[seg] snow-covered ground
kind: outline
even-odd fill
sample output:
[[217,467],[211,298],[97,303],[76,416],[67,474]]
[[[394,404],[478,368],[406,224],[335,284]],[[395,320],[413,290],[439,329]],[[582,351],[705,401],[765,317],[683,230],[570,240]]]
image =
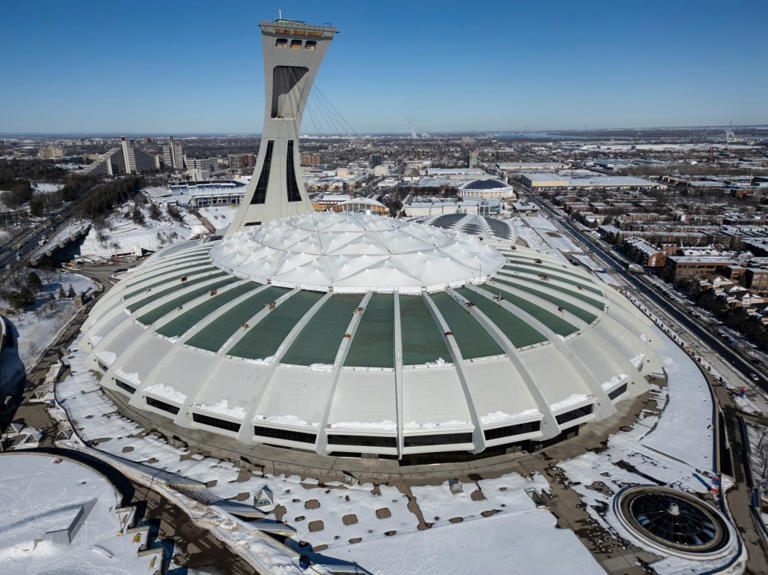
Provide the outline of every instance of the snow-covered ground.
[[231,223],[237,211],[237,207],[231,206],[215,206],[217,207],[200,208],[198,212],[203,216],[215,227],[217,231],[224,229]]
[[160,207],[161,215],[160,220],[154,220],[149,217],[150,205],[146,204],[140,207],[144,219],[144,223],[137,223],[132,220],[133,202],[127,202],[107,218],[106,227],[101,230],[92,227],[80,248],[81,256],[107,259],[117,254],[133,253],[137,248],[154,252],[161,248],[194,236],[208,232],[196,217],[179,208],[183,221],[178,221],[167,215],[166,207]]
[[[266,485],[272,490],[275,503],[286,510],[281,519],[297,532],[287,543],[300,550],[297,543],[302,540],[322,549],[322,555],[357,563],[377,575],[398,575],[404,573],[463,575],[481,566],[485,574],[529,573],[533,569],[548,573],[602,573],[601,568],[571,530],[557,529],[555,517],[545,510],[539,510],[524,491],[527,487],[547,491],[548,485],[542,477],[526,478],[514,473],[496,479],[464,484],[464,493],[452,495],[447,485],[413,487],[412,493],[426,521],[435,525],[430,529],[418,530],[419,518],[408,509],[408,496],[392,486],[365,484],[349,486],[336,482],[319,485],[316,479],[267,475],[242,479],[239,469],[232,464],[172,447],[157,435],[143,435],[141,426],[117,414],[114,404],[101,392],[97,378],[83,366],[87,352],[78,350],[76,340],[70,360],[73,374],[57,386],[59,399],[83,440],[97,440],[99,449],[138,462],[152,461],[152,466],[174,472],[201,482],[215,482],[211,490],[222,498],[236,498],[247,503]],[[250,542],[247,535],[222,529],[216,532],[231,542],[238,541],[239,549],[249,549]],[[253,539],[254,553],[263,554],[265,548]],[[60,407],[52,411],[59,420],[66,417]],[[554,542],[558,549],[557,557],[548,552]],[[285,574],[302,572],[283,565]]]
[[53,193],[58,191],[64,187],[64,184],[56,183],[37,183],[33,185],[35,193]]
[[390,537],[385,541],[364,541],[346,548],[346,553],[335,556],[350,560],[354,558],[362,566],[376,574],[461,575],[473,573],[515,575],[526,575],[536,573],[551,575],[594,574],[605,572],[580,543],[573,531],[555,528],[556,518],[547,511],[518,509],[513,512],[491,516],[480,521],[468,521]]
[[[134,534],[126,532],[124,522],[129,512],[118,512],[120,495],[106,479],[91,469],[70,460],[43,454],[15,453],[0,456],[0,572],[6,575],[41,573],[116,574],[152,574],[151,556],[140,557],[138,553],[142,537],[134,541]],[[48,533],[69,529],[77,520],[79,512],[85,515],[79,528],[70,530],[73,535],[69,543],[55,542]]]
[[[37,296],[37,301],[34,308],[11,318],[19,333],[18,347],[20,357],[27,369],[32,367],[41,353],[50,345],[58,332],[76,313],[77,308],[72,298],[59,299],[59,288],[62,287],[67,294],[71,285],[76,294],[96,289],[96,285],[87,277],[77,274],[66,272],[46,272],[38,271],[43,283],[43,289]],[[6,300],[0,299],[0,307],[9,307]],[[56,300],[50,304],[51,293]]]

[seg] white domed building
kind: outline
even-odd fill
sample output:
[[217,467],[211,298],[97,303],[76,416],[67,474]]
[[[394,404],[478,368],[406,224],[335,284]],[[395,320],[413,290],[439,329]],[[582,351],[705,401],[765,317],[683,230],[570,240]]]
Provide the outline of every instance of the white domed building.
[[392,456],[446,452],[482,452],[489,448],[562,437],[582,424],[612,416],[615,403],[647,391],[646,375],[662,367],[648,340],[651,324],[622,296],[584,271],[510,242],[480,237],[386,217],[360,214],[311,213],[278,220],[213,242],[185,244],[160,252],[130,273],[97,304],[83,328],[90,351],[90,366],[101,374],[101,385],[118,403],[183,430],[202,430],[235,439],[244,451],[262,444],[328,453],[373,453]]
[[497,179],[487,179],[478,179],[468,182],[459,188],[458,192],[460,197],[467,199],[488,200],[502,200],[507,199],[514,200],[517,196],[513,187]]
[[[663,367],[649,340],[653,325],[621,294],[583,270],[517,245],[510,227],[492,218],[463,221],[435,220],[435,226],[364,213],[314,213],[300,177],[298,128],[313,76],[336,29],[284,21],[261,24],[265,58],[266,98],[264,127],[257,165],[238,212],[224,239],[183,243],[157,253],[127,275],[97,303],[83,327],[89,367],[99,374],[100,384],[125,415],[202,446],[214,442],[243,457],[260,457],[266,445],[326,454],[370,454],[401,459],[416,456],[440,461],[447,453],[470,457],[501,453],[514,446],[529,448],[574,434],[581,425],[613,416],[618,403],[647,391],[647,376]],[[506,185],[493,179],[493,185],[467,183],[466,192],[507,194]],[[488,229],[481,236],[464,232]]]

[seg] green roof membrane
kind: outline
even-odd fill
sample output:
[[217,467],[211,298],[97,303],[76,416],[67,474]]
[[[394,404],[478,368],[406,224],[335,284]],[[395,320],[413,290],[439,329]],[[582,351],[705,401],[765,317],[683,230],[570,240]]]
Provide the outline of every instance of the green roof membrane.
[[191,248],[182,252],[184,253],[177,254],[173,254],[168,257],[163,258],[161,261],[166,262],[170,262],[180,260],[191,257],[198,256],[202,254],[208,254],[212,248],[212,245],[207,245],[209,246]]
[[527,299],[515,295],[508,291],[503,290],[489,284],[485,284],[480,287],[486,290],[500,296],[505,300],[521,309],[542,323],[554,332],[562,336],[567,336],[578,331],[578,327],[574,326],[557,315],[539,306],[532,303]]
[[597,318],[597,316],[572,303],[549,294],[522,284],[515,282],[506,280],[497,276],[492,279],[498,283],[505,284],[531,294],[539,298],[554,304],[571,313],[577,317],[590,324]]
[[194,267],[198,269],[191,269],[175,275],[167,277],[161,280],[138,289],[124,295],[122,299],[126,300],[146,292],[146,291],[161,285],[178,280],[186,276],[192,276],[200,273],[204,273],[217,270],[215,266],[196,267],[201,264],[196,264]]
[[249,320],[264,308],[268,303],[276,300],[290,290],[286,288],[271,286],[261,290],[235,306],[208,324],[205,328],[194,335],[185,342],[189,345],[210,351],[217,352],[226,342],[231,337]]
[[244,283],[217,295],[190,309],[156,330],[156,332],[167,337],[176,337],[181,336],[203,319],[231,301],[244,294],[257,288],[260,285],[252,282],[244,282]]
[[422,296],[400,295],[399,297],[403,360],[403,365],[414,365],[434,362],[441,358],[445,361],[451,362],[451,357],[438,324],[434,320]]
[[[588,290],[598,295],[603,296],[602,291],[596,288],[577,281],[550,273],[546,274],[551,280],[569,284],[580,287],[585,290]],[[519,266],[515,265],[505,265],[503,269],[529,274],[537,275],[545,273],[535,267],[535,263],[529,266],[524,264]]]
[[210,274],[200,277],[191,279],[184,282],[179,281],[173,286],[163,290],[155,292],[150,295],[127,306],[127,308],[131,313],[148,304],[165,296],[179,290],[201,282],[226,275],[226,272],[219,272]]
[[363,295],[333,295],[312,317],[281,359],[282,363],[301,365],[324,364],[333,364],[344,335],[355,310],[360,305]]
[[[230,276],[217,282],[196,289],[186,293],[151,310],[138,318],[138,321],[146,325],[150,325],[175,309],[192,300],[206,293],[240,280],[238,278]],[[206,279],[211,279],[212,276]]]
[[460,288],[455,290],[468,300],[476,305],[478,309],[488,317],[499,328],[515,347],[519,348],[547,341],[546,337],[519,317],[494,302],[467,288]]
[[[210,259],[207,255],[200,258],[196,258],[187,262],[179,262],[179,267],[167,266],[162,266],[162,268],[153,268],[134,276],[130,276],[133,281],[127,284],[127,287],[132,287],[148,280],[162,276],[171,273],[186,269],[200,266],[210,264]],[[158,269],[162,269],[162,271],[158,271]]]
[[368,302],[349,349],[345,363],[346,366],[353,366],[390,368],[394,367],[394,297],[390,294],[374,294]]
[[584,275],[568,270],[567,267],[558,267],[554,265],[540,264],[536,263],[534,259],[527,258],[520,256],[511,256],[507,255],[506,260],[512,264],[520,264],[530,266],[539,269],[546,269],[551,271],[569,275],[570,276],[580,279],[583,281],[591,283],[595,283],[593,279]]
[[602,310],[606,309],[604,303],[582,293],[568,289],[550,280],[545,280],[535,279],[529,276],[516,275],[508,273],[500,272],[500,275],[511,278],[547,287],[554,290],[580,300],[598,309]]
[[429,295],[448,325],[464,359],[504,354],[504,351],[464,306],[455,301],[452,297],[442,291]]
[[[268,314],[263,320],[253,327],[227,352],[231,355],[251,359],[261,359],[273,356],[288,334],[309,309],[325,294],[321,292],[307,291],[302,290],[292,296]],[[317,337],[324,337],[319,333]]]

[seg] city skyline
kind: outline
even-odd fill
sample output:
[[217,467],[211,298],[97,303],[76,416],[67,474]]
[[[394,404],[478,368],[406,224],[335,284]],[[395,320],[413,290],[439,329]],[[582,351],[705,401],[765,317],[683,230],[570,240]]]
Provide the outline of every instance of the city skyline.
[[[318,78],[303,130],[312,133],[498,132],[698,126],[757,125],[768,122],[763,102],[768,99],[768,80],[758,72],[768,56],[768,45],[759,32],[767,10],[763,3],[744,1],[723,11],[717,3],[683,3],[667,6],[630,3],[621,5],[593,4],[588,11],[562,2],[543,7],[491,4],[471,13],[456,5],[356,5],[343,2],[321,7],[299,1],[282,5],[282,16],[312,22],[330,19],[341,33]],[[121,3],[112,16],[98,9],[94,2],[79,2],[74,7],[45,2],[29,5],[9,2],[0,9],[0,57],[7,81],[0,97],[0,133],[252,134],[261,132],[263,96],[262,70],[252,62],[262,54],[256,34],[241,32],[264,18],[277,18],[277,9],[266,15],[260,7],[235,2],[226,9],[202,2],[169,2],[152,8],[141,2]]]

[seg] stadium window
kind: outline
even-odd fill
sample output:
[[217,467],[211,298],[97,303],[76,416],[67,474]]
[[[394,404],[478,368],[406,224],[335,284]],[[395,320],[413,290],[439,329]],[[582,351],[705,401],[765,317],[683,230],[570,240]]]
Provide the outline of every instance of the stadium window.
[[533,421],[525,423],[484,430],[484,436],[487,441],[504,437],[508,437],[539,431],[540,427],[540,421]]
[[328,440],[329,444],[338,445],[365,446],[371,447],[396,448],[396,438],[393,436],[367,436],[345,435],[338,435],[329,435]]
[[556,416],[556,420],[558,424],[566,423],[585,416],[591,414],[593,411],[593,405],[589,404],[573,410],[564,413]]
[[258,436],[263,437],[306,443],[314,443],[316,438],[315,434],[294,431],[260,426],[254,426],[254,434]]
[[193,420],[194,422],[234,432],[239,432],[241,426],[240,423],[233,422],[212,417],[202,414],[193,412]]
[[118,387],[122,389],[131,394],[135,393],[136,389],[132,386],[116,378],[115,382],[117,386]]
[[613,400],[622,395],[627,391],[627,384],[625,383],[610,392],[608,395],[611,400]]
[[473,439],[472,432],[467,433],[452,433],[432,435],[409,436],[405,436],[404,441],[404,447],[411,447],[448,444],[472,443]]
[[148,396],[146,396],[145,399],[147,405],[163,411],[165,411],[174,415],[178,414],[179,410],[179,407],[164,402]]

